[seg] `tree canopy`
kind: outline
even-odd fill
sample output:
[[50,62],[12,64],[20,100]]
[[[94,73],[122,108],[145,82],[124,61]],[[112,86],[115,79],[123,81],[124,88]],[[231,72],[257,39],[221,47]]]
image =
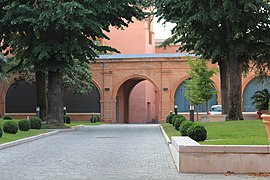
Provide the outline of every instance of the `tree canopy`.
[[13,0],[3,0],[1,4],[0,19],[0,39],[4,40],[0,46],[1,50],[11,47],[8,53],[12,53],[18,61],[18,67],[24,63],[34,66],[34,70],[38,72],[48,72],[48,118],[49,123],[58,124],[63,124],[63,114],[62,110],[63,106],[62,94],[63,80],[63,72],[69,74],[73,71],[75,73],[74,67],[80,66],[85,68],[85,65],[94,60],[97,56],[96,52],[118,51],[111,47],[97,45],[95,42],[100,39],[109,39],[104,32],[109,32],[111,25],[118,28],[127,27],[129,23],[133,22],[133,18],[142,19],[145,15],[141,7],[143,0],[118,0],[114,1],[106,0],[31,0],[27,1]]
[[[199,105],[205,103],[206,105],[206,110],[208,113],[208,102],[217,92],[214,88],[213,84],[213,80],[211,79],[216,72],[216,69],[209,69],[207,65],[207,61],[198,59],[194,59],[188,58],[188,60],[187,64],[189,65],[190,69],[188,72],[190,79],[186,81],[185,85],[186,89],[185,95],[188,100],[190,104],[198,106]],[[198,113],[198,109],[197,107],[197,111]]]
[[228,98],[223,98],[222,101],[228,101],[228,114],[226,118],[231,120],[238,119],[242,119],[241,104],[241,71],[249,69],[250,61],[262,69],[267,71],[270,65],[269,57],[270,55],[270,5],[268,1],[262,0],[213,0],[209,1],[197,0],[162,0],[154,2],[157,9],[157,16],[166,20],[164,22],[171,22],[176,24],[172,31],[173,36],[164,43],[181,43],[180,50],[194,53],[205,59],[211,59],[213,63],[218,63],[220,67],[221,80],[221,84],[224,85],[221,89],[228,89],[228,92],[222,92],[222,97],[229,96]]

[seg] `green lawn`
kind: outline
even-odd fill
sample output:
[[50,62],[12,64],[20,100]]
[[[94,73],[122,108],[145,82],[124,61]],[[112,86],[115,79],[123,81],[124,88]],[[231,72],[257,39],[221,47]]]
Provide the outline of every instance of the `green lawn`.
[[71,124],[64,124],[68,127],[82,125],[90,126],[101,125],[102,123],[103,122],[90,123],[90,121],[77,121],[73,120],[75,121],[71,121]]
[[[45,125],[47,124],[44,124],[41,130],[38,130],[32,129],[26,132],[22,131],[18,131],[15,135],[13,134],[3,133],[3,135],[0,139],[0,144],[2,144],[8,142],[14,141],[20,139],[37,135],[45,133],[52,131],[45,128],[50,128]],[[72,126],[85,125],[98,125],[102,124],[101,122],[91,123],[88,121],[72,121],[71,124],[66,124],[64,125],[68,128]],[[6,120],[0,119],[0,127],[2,128],[5,121],[8,121]],[[21,120],[17,119],[13,119],[12,121],[16,121],[18,122]]]
[[[245,120],[243,121],[234,121],[220,122],[216,122],[202,123],[205,127],[207,131],[207,140],[203,142],[200,142],[200,144],[223,145],[269,145],[269,144],[266,131],[262,121],[258,120]],[[172,125],[168,124],[162,124],[163,127],[165,131],[169,137],[174,136],[180,136],[180,132],[176,131]]]
[[13,134],[3,133],[3,135],[0,139],[0,144],[2,144],[8,142],[14,141],[20,139],[33,136],[45,133],[50,132],[50,130],[46,130],[44,129],[38,130],[32,129],[26,132],[24,131],[19,131],[15,134]]

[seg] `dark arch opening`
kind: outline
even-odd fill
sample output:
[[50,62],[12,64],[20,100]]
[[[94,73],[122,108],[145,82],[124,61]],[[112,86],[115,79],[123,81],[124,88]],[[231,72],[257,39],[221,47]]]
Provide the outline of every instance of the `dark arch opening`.
[[253,96],[256,91],[260,91],[266,88],[269,92],[270,90],[270,77],[268,76],[266,77],[256,77],[251,80],[247,85],[244,90],[243,97],[243,111],[246,112],[255,112],[256,110],[256,105],[252,103],[251,97]]
[[[12,84],[7,91],[5,104],[6,108],[6,113],[35,113],[36,107],[36,90],[35,85],[33,85],[23,80],[19,80]],[[100,95],[98,90],[96,86],[94,84],[93,87],[91,91],[88,95],[79,95],[68,92],[65,92],[63,98],[64,104],[67,108],[67,112],[70,113],[100,113]]]
[[[186,81],[183,81],[178,87],[175,93],[174,97],[174,101],[175,103],[178,107],[178,112],[189,112],[189,107],[190,105],[187,99],[184,94],[185,94],[186,91],[185,86]],[[217,99],[217,95],[214,95],[213,98],[208,101],[208,104],[209,108],[214,105],[216,105],[218,104]],[[199,112],[204,112],[206,111],[206,107],[205,104],[201,104],[203,105],[199,105],[198,108]],[[215,89],[215,87],[212,88]]]
[[12,84],[9,88],[6,95],[6,113],[34,113],[36,108],[36,90],[35,86],[23,80],[19,80]]
[[80,95],[69,92],[65,92],[64,95],[64,105],[67,109],[67,112],[70,113],[100,113],[100,95],[98,90],[96,86],[94,84],[93,87],[91,91],[88,95]]

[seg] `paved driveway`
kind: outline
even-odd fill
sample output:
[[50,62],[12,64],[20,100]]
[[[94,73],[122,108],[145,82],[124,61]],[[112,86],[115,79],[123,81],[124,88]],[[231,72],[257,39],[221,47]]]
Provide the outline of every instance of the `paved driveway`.
[[0,151],[0,179],[6,180],[13,179],[17,180],[28,179],[98,179],[134,179],[139,180],[143,179],[147,180],[152,179],[181,179],[185,180],[194,179],[255,179],[248,176],[236,176],[189,174],[181,174],[177,172],[169,151],[158,125],[103,125],[95,127],[84,127],[72,132],[67,132],[52,136],[28,143],[1,150]]

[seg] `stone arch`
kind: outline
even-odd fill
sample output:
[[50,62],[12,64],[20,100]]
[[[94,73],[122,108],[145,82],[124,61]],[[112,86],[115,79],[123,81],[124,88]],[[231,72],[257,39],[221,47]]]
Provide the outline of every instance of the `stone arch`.
[[92,78],[92,83],[94,84],[98,91],[100,95],[100,99],[103,99],[103,94],[101,90],[101,85],[100,87],[99,82],[98,84],[96,80]]
[[160,89],[155,81],[154,81],[149,77],[144,75],[134,74],[136,75],[132,75],[125,78],[119,81],[115,87],[112,94],[113,100],[117,99],[116,98],[117,93],[122,84],[126,82],[127,80],[137,78],[141,78],[149,81],[155,86],[157,91],[158,91],[158,95],[159,99],[161,98]]
[[261,82],[255,82],[257,81],[259,77],[253,76],[250,78],[248,80],[243,86],[243,111],[246,112],[252,112],[256,111],[256,108],[254,104],[253,106],[251,99],[250,99],[256,91],[262,90],[266,88],[270,91],[270,77],[268,74],[267,79],[267,81]]
[[[114,110],[115,114],[115,123],[150,123],[157,122],[158,119],[160,119],[160,93],[158,86],[148,77],[140,75],[134,75],[125,78],[116,86],[112,94],[114,95],[112,97],[115,101],[115,106]],[[134,110],[139,108],[137,116],[142,118],[135,121],[132,121],[133,118],[128,116],[132,114],[131,110]],[[134,99],[133,93],[139,95]],[[139,88],[143,86],[145,88]],[[150,112],[150,116],[148,116],[149,114]]]
[[[186,78],[182,78],[180,82],[176,88],[175,88],[173,96],[174,98],[174,104],[177,104],[178,106],[178,111],[181,112],[188,112],[189,110],[189,103],[185,96],[184,95],[185,91],[184,89],[184,85],[186,80],[189,79],[189,76],[184,77]],[[217,93],[213,98],[209,100],[208,104],[209,108],[213,105],[216,105],[218,103],[217,98]],[[204,105],[199,105],[199,111],[206,111],[205,105],[203,104]],[[213,89],[214,87],[216,91],[217,89],[217,87],[214,82],[213,85]]]
[[175,92],[176,94],[177,89],[179,86],[181,84],[185,81],[191,77],[188,75],[186,76],[185,76],[178,81],[174,87],[171,93],[171,97],[174,101]]

